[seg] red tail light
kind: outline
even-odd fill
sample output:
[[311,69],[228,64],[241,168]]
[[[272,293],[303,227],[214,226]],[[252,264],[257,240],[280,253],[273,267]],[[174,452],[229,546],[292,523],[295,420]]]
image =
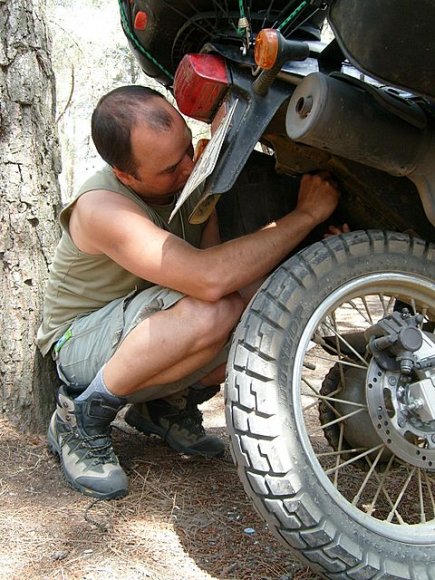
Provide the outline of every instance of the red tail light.
[[228,73],[224,59],[217,55],[201,54],[189,54],[184,56],[179,65],[175,74],[174,85],[174,93],[179,109],[183,114],[202,121],[210,122],[230,83]]

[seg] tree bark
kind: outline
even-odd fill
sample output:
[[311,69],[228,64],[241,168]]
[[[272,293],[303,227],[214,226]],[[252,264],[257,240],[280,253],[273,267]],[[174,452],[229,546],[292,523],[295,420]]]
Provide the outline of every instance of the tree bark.
[[48,269],[59,235],[57,216],[60,204],[60,193],[57,178],[60,168],[59,153],[54,121],[55,93],[54,77],[51,66],[50,41],[45,21],[45,0],[0,0],[0,264],[2,269],[0,323],[0,408],[20,428],[27,431],[43,431],[52,410],[57,379],[50,358],[42,359],[35,345],[35,338],[41,315],[41,309]]

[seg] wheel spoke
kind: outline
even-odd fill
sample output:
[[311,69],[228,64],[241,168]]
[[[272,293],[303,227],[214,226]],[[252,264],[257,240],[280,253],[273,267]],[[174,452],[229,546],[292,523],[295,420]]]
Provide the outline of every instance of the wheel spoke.
[[[339,334],[337,324],[336,313],[334,312],[336,311],[332,312],[330,317],[331,323],[331,327],[333,330],[335,337],[336,347],[335,351],[336,351],[338,356],[341,358],[341,353],[340,342],[337,335]],[[327,328],[329,327],[326,324]]]
[[341,416],[341,415],[336,419],[327,423],[321,425],[313,429],[312,432],[315,433],[321,430],[323,430],[340,422],[344,421],[349,418],[360,413],[366,409],[364,408],[359,408],[351,412]]
[[395,503],[394,504],[392,509],[388,515],[386,519],[387,522],[391,522],[393,518],[397,511],[397,508],[402,500],[412,478],[417,468],[413,467],[406,480],[402,488],[399,493]]
[[393,307],[394,303],[396,299],[394,296],[390,296],[386,305],[385,304],[385,297],[383,294],[379,294],[379,298],[382,306],[382,317],[384,317],[388,315],[391,311]]
[[[335,365],[337,369],[337,388],[324,393],[314,386],[313,382],[303,377],[303,381],[312,391],[304,395],[315,400],[303,408],[306,412],[321,402],[329,409],[329,418],[324,414],[321,425],[310,428],[310,433],[315,434],[322,430],[326,433],[328,429],[335,428],[337,432],[333,451],[315,452],[319,461],[333,460],[335,465],[325,466],[324,471],[331,479],[334,486],[347,496],[350,492],[345,490],[349,475],[348,469],[361,460],[366,460],[369,466],[368,472],[355,475],[355,483],[359,480],[357,488],[349,499],[353,505],[372,515],[376,512],[376,517],[389,522],[396,521],[402,526],[406,522],[399,508],[410,493],[410,481],[416,481],[415,487],[419,503],[414,502],[419,511],[418,522],[424,524],[427,520],[427,509],[425,505],[425,489],[429,495],[431,511],[435,514],[435,503],[430,482],[425,471],[424,480],[420,470],[417,471],[418,482],[414,478],[416,467],[409,474],[407,480],[393,501],[390,493],[396,488],[389,476],[395,457],[392,456],[381,478],[378,473],[379,465],[386,448],[382,441],[368,449],[357,445],[345,446],[345,431],[348,420],[369,409],[366,404],[340,396],[339,392],[346,392],[346,384],[349,379],[356,376],[342,371],[353,368],[366,371],[369,363],[353,348],[346,339],[341,328],[334,311],[321,324],[321,328],[336,336],[335,350],[328,342],[327,349],[335,351],[336,356],[324,356],[314,351],[309,354],[316,363],[309,366],[314,373],[325,361],[329,369]],[[344,359],[345,355],[341,351],[342,345],[350,349],[364,366]],[[385,296],[378,295],[380,306],[383,312],[390,310],[397,299],[386,300]],[[362,316],[373,324],[375,323],[368,300],[363,299],[364,308]],[[370,502],[360,506],[362,499],[370,490],[374,482],[378,482]],[[313,340],[322,348],[322,337],[318,333]],[[346,413],[338,412],[336,405],[345,406]],[[380,494],[386,500],[378,507]],[[375,456],[374,460],[369,459]]]
[[426,471],[425,470],[424,475],[426,484],[429,496],[431,503],[433,516],[435,519],[435,503],[432,488],[433,481],[431,485],[430,479]]
[[[312,386],[311,383],[304,378],[302,378],[302,381],[312,390],[314,394],[312,395],[309,393],[306,394],[307,397],[312,396],[316,397],[316,402],[315,400],[312,404],[305,406],[305,411],[307,411],[313,407],[318,405],[318,399],[321,395],[320,394],[315,387]],[[340,415],[333,405],[328,401],[325,401],[328,407],[336,416],[340,417]],[[336,391],[339,392],[339,390]]]
[[[395,458],[394,455],[392,455],[382,476],[380,478],[376,471],[373,471],[373,474],[378,483],[378,487],[376,491],[375,495],[370,504],[370,508],[367,513],[370,515],[375,511],[379,496],[381,491],[391,508],[395,509],[394,508],[394,504],[388,492],[385,488],[385,483],[389,474]],[[398,518],[399,523],[404,524],[404,521],[397,510],[394,510],[397,520]],[[371,463],[370,460],[367,456],[366,460],[370,467]]]
[[366,298],[367,297],[362,297],[361,299],[365,308],[366,314],[367,312],[367,317],[370,323],[370,325],[373,325],[374,323],[372,317],[372,315],[367,303]]
[[360,453],[366,450],[366,448],[361,447],[359,448],[346,449],[344,450],[340,448],[339,449],[335,451],[331,451],[327,452],[317,453],[317,458],[324,457],[334,457],[338,456],[343,455],[343,453],[349,454],[350,453]]
[[333,468],[329,469],[324,472],[328,475],[329,475],[333,473],[337,470],[356,462],[357,461],[374,452],[375,452],[384,447],[384,446],[385,445],[381,444],[366,450],[355,457],[348,460]]
[[[367,372],[373,372],[372,362],[358,345],[360,334],[393,312],[398,300],[409,305],[410,312],[423,314],[425,320],[430,320],[428,307],[400,289],[396,292],[380,292],[349,297],[321,318],[311,340],[318,346],[307,354],[308,380],[301,379],[309,386],[309,392],[303,395],[313,400],[304,407],[317,458],[336,489],[355,507],[380,520],[404,525],[408,523],[423,524],[435,516],[435,484],[425,470],[401,460],[394,449],[386,464],[384,459],[389,447],[378,435],[369,414],[370,394],[365,392]],[[370,444],[365,445],[364,433],[367,428]],[[319,420],[315,416],[312,409],[319,406]],[[320,430],[324,433],[323,446],[318,437]],[[365,470],[361,469],[361,460],[368,464]],[[402,471],[403,481],[397,479]],[[389,391],[391,396],[395,396],[395,391]],[[325,443],[331,447],[325,450]]]
[[336,470],[334,474],[334,485],[337,490],[338,486],[338,481],[339,471],[338,469],[340,465],[341,453],[343,444],[344,432],[344,423],[340,424],[340,432],[338,444],[338,450],[340,451],[340,455],[337,455],[335,464],[336,466]]
[[[355,363],[346,359],[341,359],[337,362],[341,365],[366,370],[368,366],[366,362],[364,366]],[[316,359],[323,360],[329,362],[332,366],[336,361],[325,356],[318,355],[317,354]],[[316,369],[311,369],[314,370]]]
[[344,337],[331,326],[330,326],[326,325],[328,329],[329,330],[334,333],[334,334],[348,349],[361,361],[364,366],[364,368],[368,368],[368,364],[366,360],[346,341]]
[[[337,398],[330,396],[322,395],[319,393],[309,393],[305,395],[305,396],[319,399],[325,401],[331,401],[337,403],[345,403],[346,405],[358,407],[363,409],[367,409],[367,405],[364,404]],[[304,408],[307,409],[311,407],[311,405],[308,406]]]
[[424,507],[423,489],[422,484],[421,471],[419,468],[417,473],[418,477],[418,491],[420,510],[420,522],[425,524],[426,520],[426,515]]
[[385,448],[384,444],[379,450],[377,455],[375,459],[365,477],[362,483],[358,492],[354,497],[352,501],[352,505],[357,505],[365,488],[373,473],[384,451]]
[[371,322],[369,317],[367,317],[363,310],[352,300],[350,300],[349,303],[354,310],[360,315],[367,324],[371,325]]

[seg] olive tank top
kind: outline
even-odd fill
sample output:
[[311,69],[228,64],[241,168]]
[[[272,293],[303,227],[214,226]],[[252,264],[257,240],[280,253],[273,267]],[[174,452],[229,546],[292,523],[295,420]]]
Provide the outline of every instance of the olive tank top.
[[88,191],[97,190],[107,190],[126,197],[136,203],[155,225],[183,238],[194,247],[199,247],[204,225],[190,225],[188,217],[198,201],[200,193],[195,191],[186,201],[170,223],[168,221],[176,200],[168,205],[152,205],[147,203],[129,188],[123,185],[116,177],[110,167],[106,166],[85,182],[74,199],[60,212],[60,220],[62,235],[56,250],[50,270],[43,310],[43,319],[37,335],[37,343],[43,355],[47,354],[52,346],[64,333],[76,317],[99,309],[115,299],[125,296],[135,290],[139,291],[152,286],[151,282],[141,279],[129,272],[105,255],[91,255],[80,251],[75,245],[69,233],[69,222],[73,206],[79,197]]

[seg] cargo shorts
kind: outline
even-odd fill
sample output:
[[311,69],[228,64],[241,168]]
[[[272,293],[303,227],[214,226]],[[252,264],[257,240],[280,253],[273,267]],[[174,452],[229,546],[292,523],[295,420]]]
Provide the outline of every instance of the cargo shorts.
[[[77,317],[65,333],[55,344],[53,350],[53,357],[56,362],[59,376],[64,383],[77,393],[84,391],[100,369],[112,356],[125,337],[141,322],[155,313],[169,309],[185,296],[180,292],[159,286],[154,286],[142,291],[132,293],[109,303],[97,311]],[[146,387],[128,397],[128,402],[143,402],[171,395],[183,390],[199,381],[226,360],[229,348],[228,344],[210,363],[190,375],[172,383]]]

